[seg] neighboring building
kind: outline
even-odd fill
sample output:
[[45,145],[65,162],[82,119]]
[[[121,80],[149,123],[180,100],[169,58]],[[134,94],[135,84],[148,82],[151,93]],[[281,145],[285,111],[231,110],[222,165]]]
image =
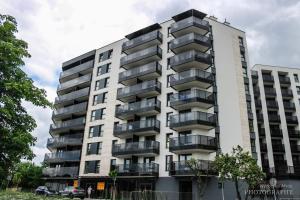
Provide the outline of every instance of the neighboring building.
[[[245,33],[231,26],[228,22],[220,23],[216,19],[196,10],[189,10],[173,17],[169,20],[160,24],[154,24],[130,34],[123,39],[73,59],[63,64],[63,69],[58,90],[58,99],[55,103],[57,108],[53,114],[54,125],[51,126],[50,133],[56,139],[50,139],[49,143],[54,153],[45,156],[45,161],[51,165],[45,171],[50,175],[60,172],[48,178],[49,182],[66,184],[64,176],[71,180],[77,180],[76,174],[64,173],[69,171],[64,168],[71,167],[78,169],[79,157],[78,152],[81,148],[79,180],[81,186],[85,188],[91,185],[95,190],[98,182],[105,182],[105,189],[110,188],[111,184],[108,174],[114,168],[118,173],[118,190],[123,191],[154,190],[179,192],[183,194],[196,193],[197,188],[191,180],[191,173],[185,162],[192,157],[201,160],[203,171],[208,172],[211,178],[206,192],[212,198],[220,198],[221,192],[217,187],[217,179],[210,164],[218,151],[230,152],[233,146],[240,145],[261,162],[259,148],[255,145],[258,140],[256,123],[253,123],[255,108],[251,84],[250,71],[247,66],[248,58]],[[69,139],[70,134],[83,136],[83,144],[80,137]],[[187,199],[192,197],[178,196],[174,198]],[[234,197],[234,193],[228,191],[228,195]]]
[[255,118],[257,119],[257,124],[259,136],[256,141],[260,143],[261,160],[263,170],[270,176],[275,176],[280,179],[293,178],[300,179],[300,132],[299,128],[300,110],[300,84],[299,79],[300,73],[300,69],[283,67],[279,67],[264,65],[255,65],[252,70],[252,79],[256,108]]

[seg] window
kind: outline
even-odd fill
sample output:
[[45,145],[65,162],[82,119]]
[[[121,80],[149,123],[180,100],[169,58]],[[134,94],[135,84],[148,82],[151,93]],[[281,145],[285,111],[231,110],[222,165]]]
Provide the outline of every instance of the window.
[[297,82],[298,84],[299,80],[298,75],[296,74],[294,74],[294,78],[295,82]]
[[111,159],[110,166],[110,171],[115,170],[116,166],[116,159]]
[[113,49],[112,49],[108,51],[108,59],[111,59],[112,58],[113,50]]
[[242,62],[246,62],[245,53],[242,52],[241,55],[241,60]]
[[245,92],[246,94],[250,94],[249,89],[249,85],[245,84]]
[[166,148],[169,148],[170,137],[174,134],[172,133],[167,133],[166,136]]
[[243,77],[247,77],[247,69],[243,67],[242,70],[243,73]]
[[239,41],[239,45],[242,46],[244,46],[243,39],[242,37],[238,37]]
[[170,43],[172,42],[168,42],[167,45],[167,51],[169,54],[170,50]]
[[89,138],[96,137],[102,137],[103,133],[103,124],[96,126],[91,126],[89,130]]
[[169,127],[170,123],[171,114],[174,112],[170,112],[166,114],[166,126]]
[[167,87],[170,87],[170,82],[172,74],[168,75],[167,76]]
[[104,117],[103,117],[105,114],[105,108],[103,108],[101,109],[93,110],[91,114],[91,121],[100,120],[100,119],[104,119]]
[[192,157],[192,155],[190,154],[183,154],[179,155],[179,161],[186,161],[191,159]]
[[107,63],[109,64],[103,65],[98,67],[97,72],[97,76],[99,76],[103,74],[111,72],[110,71],[110,69],[111,63]]
[[100,167],[100,160],[96,160],[98,161],[86,161],[85,164],[85,173],[99,173]]
[[171,97],[173,94],[174,93],[167,93],[167,106],[170,106],[170,101]]
[[98,142],[94,143],[88,143],[87,148],[87,155],[91,155],[96,154],[96,155],[101,154],[102,146],[102,142]]
[[104,53],[100,53],[102,54],[99,54],[99,62],[105,61],[104,60]]
[[95,91],[100,89],[105,88],[108,86],[109,82],[109,78],[104,78],[106,79],[102,79],[95,82]]
[[167,58],[167,69],[170,69],[170,58]]
[[173,162],[173,155],[166,155],[165,165],[165,169],[166,171],[170,171],[170,167],[172,162]]
[[297,94],[300,95],[300,87],[298,86],[296,86]]
[[171,27],[168,27],[168,31],[167,29],[168,33],[167,35],[168,35],[169,38],[171,35],[170,33]]
[[254,132],[254,130],[253,121],[249,121],[249,128],[250,132]]
[[97,95],[94,95],[93,100],[93,105],[96,105],[102,103],[106,103],[107,101],[107,92],[102,93]]

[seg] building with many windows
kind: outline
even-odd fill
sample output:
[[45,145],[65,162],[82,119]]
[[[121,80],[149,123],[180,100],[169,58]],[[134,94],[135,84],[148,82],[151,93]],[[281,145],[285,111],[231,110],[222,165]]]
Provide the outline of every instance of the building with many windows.
[[[193,157],[200,162],[204,172],[210,177],[207,194],[218,199],[222,191],[217,189],[218,180],[211,164],[217,152],[230,152],[233,146],[239,145],[251,153],[261,165],[261,152],[258,144],[259,140],[257,129],[254,99],[250,74],[245,33],[233,27],[227,22],[221,23],[214,17],[207,17],[205,13],[194,10],[189,10],[173,17],[169,20],[159,24],[157,23],[126,35],[125,38],[85,54],[63,63],[53,117],[53,123],[50,128],[51,138],[48,142],[48,146],[52,153],[45,155],[45,162],[50,164],[45,171],[48,185],[57,188],[61,188],[75,180],[79,180],[80,187],[92,186],[96,192],[97,182],[105,182],[106,189],[111,187],[111,181],[107,174],[114,169],[118,172],[118,191],[150,190],[179,192],[183,194],[196,194],[197,187],[191,178],[192,174],[185,162]],[[191,197],[177,195],[179,199],[191,199]],[[266,135],[270,136],[269,129],[266,128]],[[272,147],[267,143],[267,149]]]

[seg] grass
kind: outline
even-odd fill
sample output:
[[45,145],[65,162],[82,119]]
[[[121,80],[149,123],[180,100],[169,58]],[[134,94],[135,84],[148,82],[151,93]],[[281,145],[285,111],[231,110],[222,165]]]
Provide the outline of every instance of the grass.
[[[63,198],[59,196],[55,196],[47,197],[40,195],[35,195],[34,193],[26,192],[8,191],[0,191],[0,200],[69,200],[69,198]],[[75,200],[75,198],[73,199]]]

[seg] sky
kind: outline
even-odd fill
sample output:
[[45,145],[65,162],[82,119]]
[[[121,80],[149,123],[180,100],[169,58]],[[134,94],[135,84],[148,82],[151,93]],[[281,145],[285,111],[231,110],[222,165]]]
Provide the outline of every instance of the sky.
[[[0,0],[0,14],[8,14],[14,16],[18,23],[18,37],[28,42],[31,58],[25,60],[26,65],[22,69],[35,81],[35,85],[46,90],[48,99],[53,102],[56,95],[56,90],[62,63],[72,58],[120,39],[130,33],[154,23],[166,21],[174,15],[192,8],[197,9],[203,12],[216,17],[223,23],[225,19],[233,26],[246,32],[250,62],[250,66],[257,64],[265,64],[279,66],[295,67],[300,68],[300,1],[296,0],[190,0],[89,0]],[[33,150],[36,155],[34,162],[38,164],[43,161],[44,154],[48,152],[46,145],[50,127],[52,110],[39,108],[25,102],[24,105],[29,113],[33,116],[37,123],[37,127],[32,134],[38,138]]]

